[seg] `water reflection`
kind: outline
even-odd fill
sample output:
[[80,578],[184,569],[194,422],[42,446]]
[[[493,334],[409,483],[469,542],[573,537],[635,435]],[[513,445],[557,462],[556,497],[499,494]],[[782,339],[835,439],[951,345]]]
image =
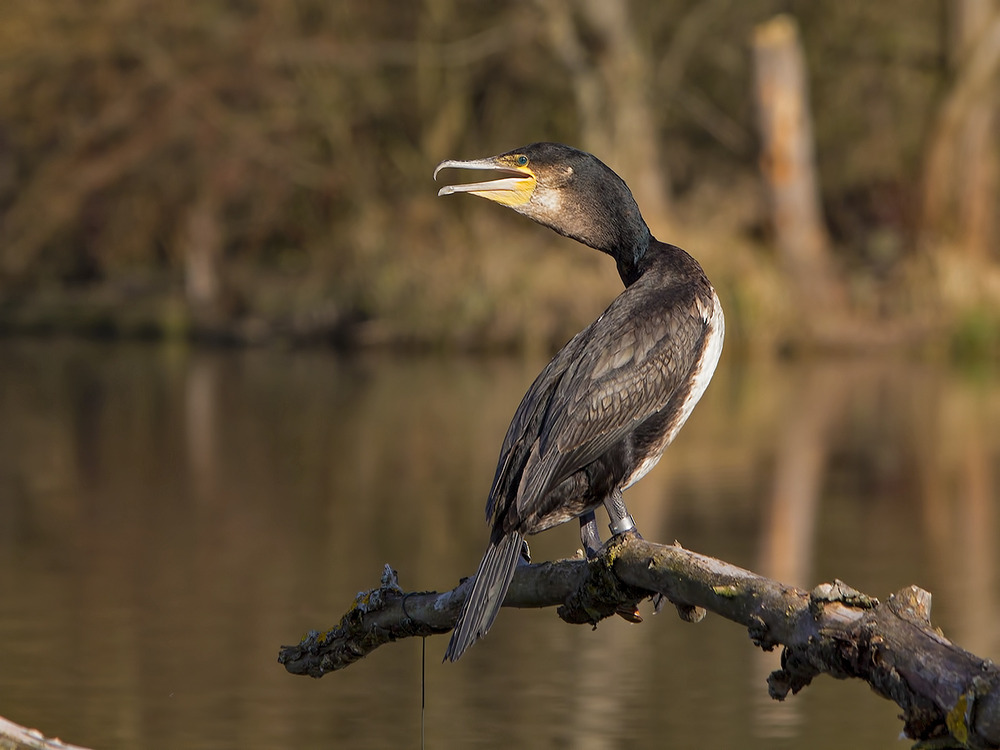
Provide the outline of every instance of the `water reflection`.
[[[324,352],[276,351],[213,352],[52,342],[0,343],[0,713],[76,742],[101,748],[415,746],[419,737],[419,642],[384,647],[363,663],[317,682],[289,676],[274,662],[278,646],[339,617],[355,591],[373,585],[385,561],[397,567],[407,588],[447,588],[475,567],[486,535],[481,509],[508,418],[541,361],[364,357],[343,359]],[[879,596],[914,582],[934,592],[934,619],[956,642],[985,657],[1000,657],[995,471],[1000,445],[1000,387],[989,373],[967,374],[928,364],[848,361],[789,365],[724,360],[705,399],[657,469],[630,491],[630,506],[647,538],[673,540],[805,587],[836,576]],[[824,680],[781,706],[768,702],[763,679],[775,663],[755,651],[737,627],[713,617],[694,627],[666,615],[634,627],[616,619],[595,630],[565,626],[550,612],[503,612],[489,638],[455,665],[440,665],[445,639],[428,641],[428,747],[440,748],[513,746],[597,748],[631,746],[763,747],[838,746],[844,715],[852,716],[852,740],[866,747],[896,746],[897,710],[861,685]],[[535,558],[564,557],[578,546],[570,523],[533,540]]]
[[[848,383],[843,366],[833,368],[813,366],[807,368],[783,395],[782,404],[777,413],[777,429],[772,486],[763,509],[759,561],[753,569],[771,578],[808,589],[812,580],[812,550],[816,534],[816,521],[822,495],[833,426],[838,415],[843,412],[848,392]],[[765,737],[794,737],[801,720],[799,701],[774,702],[765,691],[757,691],[754,727],[758,735]],[[768,675],[780,666],[780,653],[757,652],[752,683],[758,686],[765,683]]]

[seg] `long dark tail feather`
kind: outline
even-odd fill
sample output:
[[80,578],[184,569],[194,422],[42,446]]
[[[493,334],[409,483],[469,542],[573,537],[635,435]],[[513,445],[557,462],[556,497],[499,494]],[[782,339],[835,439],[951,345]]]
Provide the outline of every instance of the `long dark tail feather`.
[[471,592],[455,627],[444,658],[454,663],[477,640],[485,636],[497,616],[514,573],[523,544],[523,536],[515,531],[503,537],[497,542],[491,542],[480,564]]

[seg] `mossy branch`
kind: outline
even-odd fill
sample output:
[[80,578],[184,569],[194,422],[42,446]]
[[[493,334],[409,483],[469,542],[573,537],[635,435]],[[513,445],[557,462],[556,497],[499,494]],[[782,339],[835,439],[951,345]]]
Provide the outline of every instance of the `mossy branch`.
[[[628,536],[608,546],[596,560],[573,559],[518,567],[503,605],[509,607],[558,607],[558,616],[570,623],[594,623],[617,612],[629,617],[640,599],[660,595],[677,605],[684,620],[701,620],[702,608],[746,627],[754,644],[765,650],[783,646],[781,668],[768,676],[769,694],[778,701],[802,689],[820,674],[865,680],[876,693],[897,703],[903,709],[904,733],[923,747],[1000,748],[1000,668],[952,644],[930,624],[930,594],[916,587],[903,588],[883,603],[838,581],[821,585],[809,592],[760,576],[742,568],[674,546],[651,543],[635,536]],[[347,667],[382,644],[407,637],[444,634],[454,627],[469,589],[469,578],[448,592],[404,592],[398,585],[396,573],[386,565],[379,588],[360,594],[337,626],[325,632],[311,632],[296,646],[282,646],[278,660],[289,672],[317,677]]]

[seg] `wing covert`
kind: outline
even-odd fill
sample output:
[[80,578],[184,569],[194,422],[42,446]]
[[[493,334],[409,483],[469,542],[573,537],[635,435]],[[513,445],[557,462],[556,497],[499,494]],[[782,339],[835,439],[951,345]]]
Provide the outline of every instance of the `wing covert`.
[[[538,376],[519,406],[506,435],[487,507],[487,518],[494,521],[505,514],[516,500],[518,515],[523,516],[534,500],[611,448],[640,423],[663,409],[686,381],[702,351],[708,327],[704,305],[695,304],[696,290],[689,290],[688,304],[665,304],[634,293],[617,298],[599,319],[571,340]],[[648,294],[664,294],[660,288]]]
[[638,424],[663,409],[674,394],[683,386],[703,347],[708,324],[704,318],[684,306],[671,308],[636,325],[634,317],[628,330],[635,333],[634,340],[618,326],[601,326],[598,320],[582,354],[562,378],[551,401],[565,407],[552,410],[543,424],[535,459],[528,464],[521,478],[518,501],[519,509],[610,449]]

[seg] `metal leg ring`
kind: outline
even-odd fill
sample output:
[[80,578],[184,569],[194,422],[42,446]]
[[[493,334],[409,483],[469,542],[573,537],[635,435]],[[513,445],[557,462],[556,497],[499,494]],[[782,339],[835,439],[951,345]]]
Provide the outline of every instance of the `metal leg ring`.
[[636,524],[630,514],[625,514],[622,518],[613,520],[609,527],[613,535],[618,535],[632,530],[636,528]]

